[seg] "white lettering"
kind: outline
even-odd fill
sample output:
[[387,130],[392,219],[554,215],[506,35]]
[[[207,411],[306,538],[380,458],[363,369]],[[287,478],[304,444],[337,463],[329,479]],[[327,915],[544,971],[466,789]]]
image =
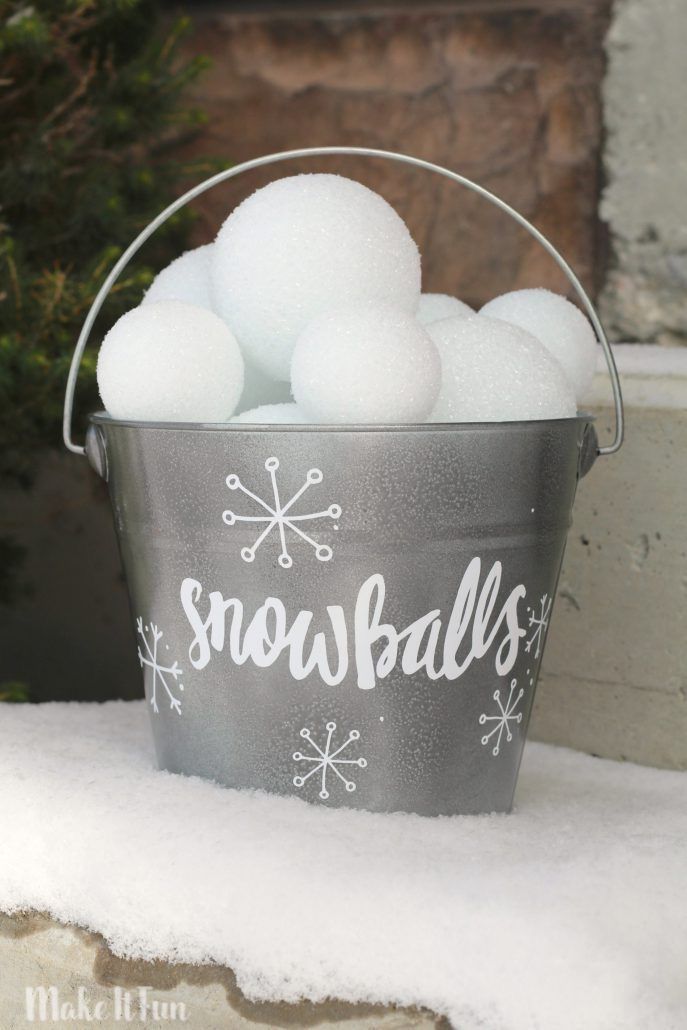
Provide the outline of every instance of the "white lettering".
[[[423,670],[430,680],[457,680],[475,660],[481,660],[495,647],[494,662],[498,675],[505,675],[513,668],[525,629],[519,626],[518,604],[527,595],[523,584],[513,588],[501,604],[502,564],[496,560],[482,581],[481,558],[472,558],[461,579],[440,646],[443,622],[441,609],[433,609],[400,630],[384,619],[386,585],[382,573],[373,574],[361,585],[353,612],[353,650],[358,688],[365,690],[373,689],[378,681],[390,675],[399,664],[404,675],[412,676]],[[189,650],[190,661],[198,671],[206,667],[214,652],[223,653],[228,635],[229,657],[237,667],[249,661],[259,668],[269,668],[287,653],[289,672],[299,682],[315,672],[326,685],[337,686],[345,680],[349,665],[349,643],[346,613],[339,604],[325,607],[330,631],[313,629],[314,612],[302,609],[291,619],[281,598],[267,597],[244,628],[244,604],[236,597],[225,599],[219,590],[208,593],[207,615],[202,614],[203,587],[196,579],[187,578],[181,583],[180,600],[194,635]],[[440,648],[441,664],[437,668],[437,653]]]

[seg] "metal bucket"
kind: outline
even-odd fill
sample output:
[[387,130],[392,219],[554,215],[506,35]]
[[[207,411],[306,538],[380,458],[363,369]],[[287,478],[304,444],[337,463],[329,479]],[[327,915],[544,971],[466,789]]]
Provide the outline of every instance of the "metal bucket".
[[[92,415],[84,453],[108,482],[131,603],[159,765],[171,771],[208,777],[231,787],[265,790],[323,804],[429,815],[507,811],[511,806],[578,480],[600,454],[617,450],[622,440],[622,405],[610,348],[583,289],[572,276],[609,358],[618,414],[616,439],[600,450],[590,417],[520,423],[370,427],[262,427],[136,423]],[[89,320],[78,344],[65,409],[65,439],[70,449],[83,453],[71,440],[71,411],[76,371],[93,320]],[[118,263],[99,295],[100,303],[122,267],[143,241],[140,237]],[[307,154],[360,152],[350,147],[276,155],[259,163]],[[376,153],[426,167],[424,161]]]

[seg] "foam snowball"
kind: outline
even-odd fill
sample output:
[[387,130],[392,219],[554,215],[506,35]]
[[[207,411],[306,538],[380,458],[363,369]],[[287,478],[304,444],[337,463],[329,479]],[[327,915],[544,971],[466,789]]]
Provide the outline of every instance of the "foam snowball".
[[175,300],[212,310],[213,306],[210,289],[210,265],[214,244],[208,244],[188,251],[173,261],[156,276],[143,298],[142,304],[155,303],[164,300]]
[[243,387],[243,361],[237,342],[226,324],[216,315],[205,309],[177,301],[160,301],[133,309],[119,319],[104,338],[98,358],[97,377],[100,395],[108,413],[118,419],[161,421],[216,422],[227,420],[235,409]]
[[328,309],[366,301],[384,301],[410,313],[416,310],[420,294],[420,254],[404,222],[383,198],[358,182],[332,174],[307,174],[279,179],[254,193],[229,216],[218,233],[211,268],[214,305],[239,340],[246,356],[274,378],[288,380],[291,358],[297,339],[308,323]]
[[480,314],[500,319],[526,330],[538,338],[560,363],[573,386],[578,401],[583,399],[590,387],[596,366],[597,344],[595,334],[587,318],[577,307],[565,298],[546,289],[537,288],[513,291],[491,300],[481,309]]
[[275,404],[266,404],[241,413],[230,420],[234,423],[261,424],[307,424],[310,420],[295,403],[279,403]]
[[554,419],[574,416],[577,412],[574,393],[560,365],[534,336],[516,326],[480,315],[474,315],[469,318],[457,317],[433,323],[427,329],[440,354],[442,367],[441,389],[431,417],[433,422],[480,422]]
[[438,352],[425,330],[419,326],[413,315],[386,304],[367,304],[330,311],[311,322],[298,339],[292,360],[292,389],[296,402],[314,422],[349,423],[396,423],[424,421],[431,411],[440,388],[441,368]]
[[464,316],[468,317],[475,313],[468,305],[454,297],[445,294],[429,293],[422,293],[415,317],[422,326],[446,318],[456,316]]

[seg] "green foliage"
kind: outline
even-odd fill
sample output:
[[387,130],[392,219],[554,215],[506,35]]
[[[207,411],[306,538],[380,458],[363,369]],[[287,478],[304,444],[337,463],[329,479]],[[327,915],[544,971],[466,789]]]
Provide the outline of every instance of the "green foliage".
[[[42,446],[59,443],[62,401],[69,363],[78,331],[103,277],[122,250],[153,216],[180,191],[182,183],[209,167],[184,165],[174,158],[174,148],[199,126],[200,114],[184,104],[184,91],[205,67],[205,59],[181,61],[178,52],[179,38],[187,26],[182,19],[167,33],[161,33],[154,6],[147,0],[0,0],[0,355],[0,476],[29,481],[34,453]],[[173,219],[145,250],[146,263],[138,263],[116,286],[105,315],[105,326],[138,302],[154,271],[183,250],[190,219],[184,212]],[[82,410],[97,403],[94,385],[95,349],[86,354],[79,386]]]
[[24,683],[17,681],[6,681],[0,683],[0,703],[5,702],[15,703],[26,702],[30,701],[30,695],[28,686]]

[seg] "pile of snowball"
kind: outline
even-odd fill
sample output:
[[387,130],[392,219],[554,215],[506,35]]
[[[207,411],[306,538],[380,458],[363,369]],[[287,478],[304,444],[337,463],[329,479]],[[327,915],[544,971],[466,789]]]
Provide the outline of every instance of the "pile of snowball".
[[477,313],[456,297],[421,292],[421,256],[403,220],[382,197],[356,181],[330,174],[303,174],[280,179],[255,192],[229,215],[213,243],[185,253],[157,275],[140,306],[126,313],[104,337],[96,372],[102,401],[112,418],[138,421],[339,424],[513,421],[573,417],[594,373],[597,340],[587,318],[567,299],[543,289],[522,289],[493,299]]

